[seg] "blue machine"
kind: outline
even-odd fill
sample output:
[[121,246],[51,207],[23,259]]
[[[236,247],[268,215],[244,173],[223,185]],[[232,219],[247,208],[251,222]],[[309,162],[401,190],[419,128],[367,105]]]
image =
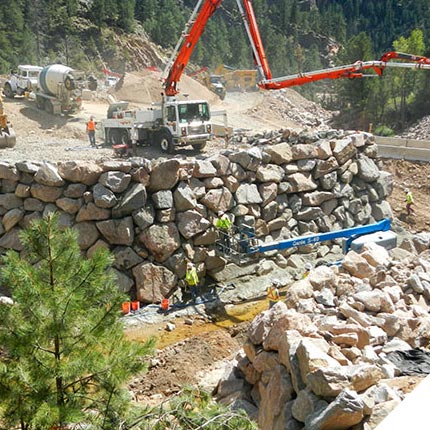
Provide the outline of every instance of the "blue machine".
[[307,245],[340,238],[348,238],[344,246],[344,252],[348,251],[352,241],[356,238],[360,236],[380,231],[388,231],[391,227],[391,223],[389,219],[384,219],[376,223],[363,226],[354,227],[337,231],[316,234],[297,237],[281,241],[258,245],[252,248],[252,252],[262,253],[274,250],[280,250],[295,247]]

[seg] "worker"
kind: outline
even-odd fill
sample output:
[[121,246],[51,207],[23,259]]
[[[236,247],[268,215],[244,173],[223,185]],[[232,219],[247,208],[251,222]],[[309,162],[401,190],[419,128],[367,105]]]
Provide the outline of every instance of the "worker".
[[215,223],[215,226],[218,230],[221,247],[221,250],[226,254],[230,253],[231,244],[230,237],[232,225],[232,221],[228,215],[223,211],[218,211],[218,217]]
[[412,207],[412,206],[414,203],[413,195],[411,191],[407,188],[405,190],[406,195],[405,196],[405,201],[406,205],[407,215],[411,215],[414,214],[414,210]]
[[91,116],[89,121],[87,122],[86,129],[89,139],[91,148],[92,147],[96,147],[95,134],[96,127],[96,123],[93,116]]
[[306,263],[304,266],[305,272],[303,274],[302,279],[303,279],[307,278],[312,268],[312,267],[311,263]]
[[267,297],[269,301],[269,309],[271,309],[280,299],[279,287],[281,286],[281,282],[279,280],[275,279],[274,279],[271,284],[267,289]]
[[199,280],[197,272],[195,265],[191,262],[187,262],[187,268],[185,278],[187,284],[190,290],[192,297],[193,301],[197,301],[196,300],[198,293],[198,288]]

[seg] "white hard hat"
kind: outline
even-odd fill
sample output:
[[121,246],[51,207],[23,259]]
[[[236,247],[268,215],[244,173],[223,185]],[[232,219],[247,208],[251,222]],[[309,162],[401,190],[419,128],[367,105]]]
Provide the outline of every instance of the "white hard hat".
[[305,269],[307,270],[311,270],[312,268],[312,267],[311,263],[306,263],[304,266]]
[[218,216],[222,216],[224,213],[224,212],[220,210],[219,212],[218,210]]
[[404,192],[405,190],[405,193],[407,193],[409,192],[409,188],[405,188]]
[[272,283],[274,284],[272,285],[279,286],[281,285],[281,281],[278,279],[273,279]]

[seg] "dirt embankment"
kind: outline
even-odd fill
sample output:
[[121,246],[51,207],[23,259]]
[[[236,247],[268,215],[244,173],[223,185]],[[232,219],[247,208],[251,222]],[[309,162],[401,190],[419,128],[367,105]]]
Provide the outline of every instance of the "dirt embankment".
[[[411,162],[403,160],[384,160],[383,165],[384,169],[392,174],[394,179],[394,186],[392,194],[388,199],[394,214],[403,224],[406,229],[415,232],[430,231],[430,211],[428,207],[430,191],[430,163],[420,162]],[[413,206],[414,214],[410,216],[407,215],[405,203],[405,188],[410,189],[413,194],[415,203]]]

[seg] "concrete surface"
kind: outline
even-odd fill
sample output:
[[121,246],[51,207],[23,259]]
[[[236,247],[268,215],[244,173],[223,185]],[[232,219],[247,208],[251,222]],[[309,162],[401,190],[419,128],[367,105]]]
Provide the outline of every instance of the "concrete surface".
[[411,161],[430,161],[430,141],[385,137],[375,136],[375,141],[378,148],[378,156],[382,158],[403,159]]
[[373,430],[427,430],[430,428],[428,413],[430,394],[430,374],[410,393],[406,395],[404,400]]

